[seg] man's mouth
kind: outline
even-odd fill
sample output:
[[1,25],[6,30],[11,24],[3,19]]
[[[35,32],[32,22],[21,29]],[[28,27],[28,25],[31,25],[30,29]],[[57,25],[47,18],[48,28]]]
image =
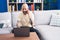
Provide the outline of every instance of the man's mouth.
[[23,13],[27,13],[27,11],[23,11]]

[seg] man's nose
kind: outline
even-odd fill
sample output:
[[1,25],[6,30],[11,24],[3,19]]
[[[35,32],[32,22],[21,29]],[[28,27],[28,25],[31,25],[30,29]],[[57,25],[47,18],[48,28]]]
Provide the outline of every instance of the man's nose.
[[25,11],[27,10],[22,10]]

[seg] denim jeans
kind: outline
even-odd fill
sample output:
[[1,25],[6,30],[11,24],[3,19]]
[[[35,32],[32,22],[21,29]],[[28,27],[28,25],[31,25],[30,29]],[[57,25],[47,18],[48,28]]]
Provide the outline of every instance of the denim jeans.
[[36,33],[38,36],[40,40],[43,40],[43,38],[38,30],[33,28],[34,27],[30,27],[30,32],[36,32]]

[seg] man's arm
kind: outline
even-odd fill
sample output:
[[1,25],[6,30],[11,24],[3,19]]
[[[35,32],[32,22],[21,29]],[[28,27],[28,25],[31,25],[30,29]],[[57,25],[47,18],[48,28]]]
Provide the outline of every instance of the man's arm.
[[18,17],[16,25],[18,27],[22,26],[21,21],[21,14],[19,14]]
[[30,17],[32,22],[32,26],[34,26],[35,25],[34,20],[34,15],[31,11],[30,13]]

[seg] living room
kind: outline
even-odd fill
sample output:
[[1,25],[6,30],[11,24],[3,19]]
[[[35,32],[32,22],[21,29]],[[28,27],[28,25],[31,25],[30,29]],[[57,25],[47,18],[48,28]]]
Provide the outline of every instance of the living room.
[[[0,40],[60,40],[60,0],[0,0]],[[18,19],[18,15],[20,15],[19,17],[22,16],[20,14],[22,9],[22,10],[23,13],[26,13],[24,11],[26,11],[27,9],[29,10],[28,12],[30,13],[30,14],[27,15],[31,15],[30,17],[28,16],[28,18],[31,18],[32,21],[32,23],[34,23],[34,24],[32,24],[32,27],[30,28],[30,27],[27,27],[25,26],[21,28],[19,25],[21,25],[20,23],[17,27],[17,23],[19,23],[20,22],[20,19]],[[23,17],[23,19],[26,19],[26,16]],[[23,23],[25,25],[27,22],[26,23],[22,21]],[[14,32],[11,31],[14,29]],[[23,8],[27,8],[27,9],[23,9]],[[31,12],[32,12],[32,15],[31,15]],[[32,31],[29,30],[31,29]],[[31,12],[29,12],[30,10]],[[33,19],[35,20],[33,21]],[[28,21],[27,19],[26,21]],[[17,34],[17,36],[15,34]],[[34,15],[32,16],[32,15]],[[35,16],[33,17],[33,16]],[[15,29],[17,29],[15,30]],[[35,30],[35,29],[37,29]],[[36,30],[38,30],[36,31]],[[22,19],[21,19],[22,20]],[[19,21],[18,21],[19,20]],[[31,22],[31,21],[30,21]],[[28,23],[29,24],[29,23]],[[18,27],[19,26],[19,27]],[[27,35],[26,35],[27,34]]]

